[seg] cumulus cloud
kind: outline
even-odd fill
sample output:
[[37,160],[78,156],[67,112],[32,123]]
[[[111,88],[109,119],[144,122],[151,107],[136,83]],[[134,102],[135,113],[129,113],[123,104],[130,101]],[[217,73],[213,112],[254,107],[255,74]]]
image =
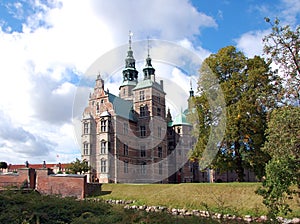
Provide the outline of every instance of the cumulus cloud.
[[[130,0],[120,1],[115,0],[109,1],[101,1],[93,0],[94,10],[98,12],[98,16],[102,19],[107,18],[112,18],[105,21],[109,26],[114,28],[114,33],[123,35],[128,33],[128,29],[139,34],[139,38],[145,38],[148,34],[155,38],[160,38],[168,40],[178,40],[200,34],[201,29],[205,27],[217,27],[216,21],[212,17],[198,11],[194,8],[188,0],[166,0],[162,2],[159,0],[154,0],[150,2],[146,0],[138,1],[128,1]],[[119,37],[117,35],[113,37]]]
[[237,48],[243,52],[248,57],[252,57],[256,55],[262,55],[263,53],[263,40],[262,42],[263,37],[267,35],[270,31],[268,30],[264,30],[266,31],[252,31],[245,33],[235,40]]
[[46,158],[56,145],[55,143],[50,141],[43,136],[27,130],[24,128],[13,122],[11,118],[7,114],[0,110],[0,142],[2,142],[1,146],[1,160],[13,162],[15,160],[20,161],[24,161],[28,160],[32,157],[36,157],[38,158],[42,157]]
[[[5,5],[13,19],[15,24],[19,22],[18,27],[2,18],[0,20],[0,61],[5,62],[0,65],[0,92],[1,96],[0,103],[1,112],[0,117],[1,142],[0,148],[3,160],[13,163],[29,160],[33,163],[43,161],[52,162],[56,161],[69,162],[80,155],[79,147],[74,136],[71,120],[72,116],[73,98],[75,93],[82,92],[82,99],[86,98],[89,88],[83,86],[76,89],[78,81],[92,63],[100,56],[117,46],[127,41],[127,33],[130,28],[135,34],[134,39],[144,39],[148,36],[176,41],[184,40],[181,44],[192,48],[188,40],[201,33],[201,29],[208,27],[216,28],[217,24],[214,19],[196,10],[189,1],[171,0],[163,1],[167,7],[162,7],[161,1],[155,0],[150,2],[145,0],[134,2],[130,1],[62,0],[45,1],[37,0],[15,2],[15,1]],[[116,80],[108,78],[107,87],[113,91],[117,89]],[[200,47],[195,49],[203,55],[208,53]],[[97,74],[103,68],[97,68],[93,75]],[[80,105],[74,105],[84,108],[84,101]],[[176,74],[174,72],[169,70],[170,74]]]

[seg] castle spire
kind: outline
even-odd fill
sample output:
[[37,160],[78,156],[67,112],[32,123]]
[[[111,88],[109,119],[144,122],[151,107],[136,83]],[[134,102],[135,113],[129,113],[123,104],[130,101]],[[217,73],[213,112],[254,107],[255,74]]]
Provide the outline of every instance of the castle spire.
[[189,94],[190,92],[190,97],[194,97],[194,91],[192,87],[192,79],[190,79],[190,89]]
[[148,55],[147,55],[145,68],[143,69],[144,75],[144,79],[151,79],[155,80],[155,69],[152,67],[150,53],[150,41],[148,37],[148,44],[147,49]]
[[133,33],[130,31],[129,32],[129,50],[131,50],[132,40]]
[[125,68],[123,71],[123,82],[126,81],[133,81],[137,82],[138,76],[138,72],[135,67],[135,60],[133,56],[132,43],[132,38],[133,34],[130,30],[129,32],[129,42],[128,47],[127,56],[125,60]]

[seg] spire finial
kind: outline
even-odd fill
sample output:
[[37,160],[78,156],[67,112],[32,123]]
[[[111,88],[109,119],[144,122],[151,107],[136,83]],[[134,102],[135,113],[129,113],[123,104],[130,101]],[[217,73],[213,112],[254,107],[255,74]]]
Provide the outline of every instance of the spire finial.
[[132,38],[133,34],[129,29],[129,50],[131,50]]
[[150,58],[150,44],[149,35],[147,38],[148,47],[147,51],[148,49],[148,58]]
[[102,72],[98,71],[97,80],[100,79],[101,79],[101,73]]
[[192,78],[190,78],[190,97],[193,97],[194,95],[194,93],[192,85]]

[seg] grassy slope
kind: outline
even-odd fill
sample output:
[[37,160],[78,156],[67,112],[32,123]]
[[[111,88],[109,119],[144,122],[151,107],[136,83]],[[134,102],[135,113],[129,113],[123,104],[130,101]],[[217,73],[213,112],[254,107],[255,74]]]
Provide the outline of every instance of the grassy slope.
[[[216,184],[202,183],[192,183],[190,184],[147,184],[143,185],[135,184],[104,184],[102,187],[103,194],[101,197],[104,199],[126,199],[136,200],[138,204],[155,205],[159,205],[174,208],[199,209],[205,209],[205,203],[210,210],[220,212],[243,215],[248,214],[257,216],[265,214],[266,210],[262,202],[262,198],[255,194],[255,190],[260,186],[260,183],[220,183]],[[296,206],[300,199],[293,199],[290,204],[293,211],[292,216],[300,217],[300,208]]]

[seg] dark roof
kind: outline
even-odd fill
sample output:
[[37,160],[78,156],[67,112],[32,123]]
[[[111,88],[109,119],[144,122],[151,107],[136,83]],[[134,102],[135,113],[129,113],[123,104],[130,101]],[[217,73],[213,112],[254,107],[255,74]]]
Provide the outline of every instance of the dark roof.
[[132,101],[128,101],[114,95],[110,93],[108,95],[109,101],[113,104],[113,108],[116,114],[117,115],[126,119],[133,121],[135,121],[134,118],[133,109],[133,105]]

